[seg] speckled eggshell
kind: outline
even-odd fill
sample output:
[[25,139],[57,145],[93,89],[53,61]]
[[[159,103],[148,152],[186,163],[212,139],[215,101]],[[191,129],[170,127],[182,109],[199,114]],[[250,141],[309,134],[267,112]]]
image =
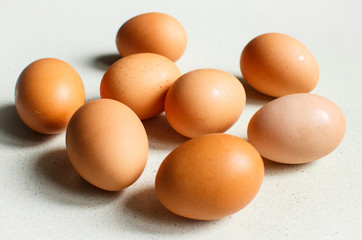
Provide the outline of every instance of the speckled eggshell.
[[264,166],[262,158],[253,146],[246,141],[237,137],[227,134],[217,133],[215,134],[207,134],[190,140],[184,143],[170,153],[162,163],[157,173],[155,184],[155,188],[158,198],[163,205],[172,212],[178,215],[192,219],[205,220],[211,220],[223,218],[236,212],[243,208],[252,201],[258,192],[263,180],[264,174]]
[[147,13],[136,16],[130,19],[122,25],[117,34],[116,43],[118,50],[123,57],[137,53],[148,52],[162,55],[174,61],[178,60],[183,54],[187,45],[187,35],[185,30],[181,23],[172,16],[162,13],[152,12],[154,13]]
[[218,69],[198,69],[187,73],[178,78],[168,91],[165,102],[165,110],[166,116],[170,124],[176,131],[185,136],[190,138],[209,133],[219,133],[224,132],[230,128],[239,118],[245,106],[246,97],[244,88],[241,83],[236,77],[229,73]]
[[110,99],[98,99],[89,102],[84,105],[74,114],[69,123],[66,133],[66,147],[67,153],[72,164],[79,174],[90,183],[102,189],[110,191],[116,191],[124,189],[133,183],[140,177],[145,167],[148,155],[148,141],[146,133],[142,123],[135,113],[125,105],[117,101]]
[[102,98],[109,98],[120,101],[130,107],[139,117],[142,120],[154,117],[164,111],[164,103],[167,91],[173,83],[181,74],[181,73],[177,66],[172,61],[165,57],[157,54],[149,53],[138,53],[122,58],[116,62],[107,70],[102,79],[100,87],[100,93]]
[[240,60],[240,66],[243,77],[253,88],[260,92],[271,96],[278,97],[295,93],[308,93],[316,87],[319,79],[319,69],[317,61],[309,50],[300,42],[294,38],[285,34],[279,33],[268,33],[259,36],[250,41],[245,47],[242,52]]
[[254,114],[249,123],[247,132],[248,136],[248,140],[259,152],[263,157],[280,163],[295,164],[307,163],[322,158],[334,150],[340,143],[344,137],[346,126],[346,121],[343,113],[337,105],[328,99],[324,97],[312,94],[301,93],[284,96],[269,102]]
[[85,101],[85,93],[82,81],[79,75],[73,67],[67,63],[61,60],[53,58],[44,58],[33,62],[24,69],[18,78],[15,89],[15,105],[18,113],[23,122],[29,127],[38,132],[46,134],[56,134],[64,131],[72,115]]

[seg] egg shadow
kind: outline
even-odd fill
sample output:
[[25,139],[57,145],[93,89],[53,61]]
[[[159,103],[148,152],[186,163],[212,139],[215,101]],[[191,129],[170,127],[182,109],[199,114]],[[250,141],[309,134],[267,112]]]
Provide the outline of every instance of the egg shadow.
[[252,86],[248,84],[244,78],[240,76],[236,76],[239,81],[240,81],[244,88],[246,93],[246,103],[252,105],[263,105],[275,99],[275,97],[272,97],[259,92],[252,87]]
[[92,63],[93,66],[100,70],[106,71],[111,65],[123,57],[120,54],[116,53],[109,53],[111,54],[106,54],[95,57]]
[[48,135],[39,133],[33,130],[26,126],[20,118],[17,112],[15,105],[6,105],[0,106],[0,140],[3,144],[15,146],[32,146],[40,144],[54,137],[54,135]]
[[63,203],[64,204],[86,207],[91,206],[95,206],[111,202],[117,199],[121,192],[111,192],[100,189],[90,184],[80,177],[71,164],[69,160],[65,149],[60,149],[54,150],[42,154],[34,168],[34,172],[36,180],[36,185],[41,188],[39,192],[41,192],[45,198]]
[[146,131],[149,141],[150,148],[154,149],[171,150],[180,145],[190,138],[185,137],[177,132],[171,127],[166,118],[165,113],[163,113],[150,119],[144,120],[142,121]]
[[88,98],[87,96],[85,103],[86,103],[96,100],[101,99],[101,97],[99,96],[89,96]]
[[140,190],[131,195],[125,200],[123,209],[128,216],[129,222],[131,228],[135,228],[137,230],[149,233],[160,233],[173,235],[179,233],[193,232],[198,231],[205,230],[209,227],[215,225],[217,221],[221,221],[223,220],[211,221],[203,221],[190,219],[178,216],[179,215],[174,214],[165,208],[158,200],[154,187],[150,187]]
[[263,159],[265,170],[265,175],[268,176],[276,176],[280,175],[291,174],[294,172],[303,172],[307,169],[311,167],[316,163],[314,162],[307,163],[301,164],[289,164],[279,163],[268,159],[263,157]]

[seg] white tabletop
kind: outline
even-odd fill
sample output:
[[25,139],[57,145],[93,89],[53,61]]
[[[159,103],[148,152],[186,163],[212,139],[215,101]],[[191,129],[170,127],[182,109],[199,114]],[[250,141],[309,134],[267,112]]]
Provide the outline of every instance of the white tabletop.
[[[220,239],[359,239],[362,234],[362,199],[361,175],[362,79],[362,2],[358,0],[332,1],[305,0],[301,1],[237,1],[169,1],[165,0],[113,1],[92,1],[0,0],[0,90],[0,239]],[[205,222],[185,219],[169,213],[158,201],[153,189],[155,175],[160,164],[166,155],[186,139],[173,131],[163,115],[144,122],[150,141],[149,159],[145,171],[136,183],[119,193],[110,193],[95,188],[80,178],[70,164],[65,151],[65,134],[46,136],[38,134],[28,129],[17,116],[14,104],[14,91],[16,80],[23,68],[33,61],[45,57],[55,57],[70,63],[80,74],[85,86],[87,100],[98,98],[100,81],[109,64],[118,58],[114,37],[122,23],[138,14],[153,11],[168,13],[178,19],[184,26],[188,34],[189,40],[186,52],[177,64],[183,73],[199,68],[219,68],[240,77],[239,58],[243,47],[255,36],[269,32],[281,32],[292,36],[304,43],[316,57],[320,67],[320,81],[312,92],[326,97],[335,102],[344,111],[347,121],[347,130],[344,140],[334,152],[319,160],[310,164],[296,166],[265,162],[266,168],[264,182],[258,195],[247,207],[235,214],[222,220]],[[244,84],[247,94],[247,104],[241,119],[227,132],[245,139],[248,121],[255,111],[271,99],[252,90],[248,85]]]

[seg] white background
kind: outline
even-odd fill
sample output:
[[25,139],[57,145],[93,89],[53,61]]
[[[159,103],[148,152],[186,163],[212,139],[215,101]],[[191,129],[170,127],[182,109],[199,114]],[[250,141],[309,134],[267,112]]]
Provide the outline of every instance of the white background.
[[[142,1],[76,1],[72,0],[52,1],[33,0],[29,1],[0,0],[0,235],[0,239],[340,239],[361,239],[362,229],[361,145],[362,31],[362,2],[358,0],[330,1],[305,0],[301,1],[226,1],[169,1],[164,0]],[[288,34],[303,42],[315,56],[320,66],[320,80],[313,93],[325,96],[341,107],[347,118],[347,131],[343,142],[333,153],[311,164],[292,166],[265,161],[265,178],[261,189],[254,201],[241,211],[222,220],[207,222],[189,220],[173,215],[161,206],[156,197],[153,187],[155,175],[159,165],[167,154],[187,139],[172,131],[163,115],[144,122],[150,141],[149,159],[144,173],[135,184],[118,193],[111,193],[100,190],[83,181],[72,168],[66,156],[64,134],[53,136],[40,135],[28,129],[20,120],[16,113],[14,103],[14,89],[17,78],[22,70],[33,61],[45,57],[59,58],[71,64],[79,73],[83,80],[88,100],[98,98],[100,81],[108,66],[118,58],[115,42],[115,36],[120,26],[132,16],[151,11],[165,12],[173,16],[183,24],[188,34],[189,40],[187,50],[177,64],[183,73],[199,68],[219,68],[240,77],[239,58],[243,48],[253,37],[268,32],[280,32]],[[255,111],[272,99],[254,91],[244,83],[247,94],[247,104],[241,119],[227,132],[245,139],[248,121]]]

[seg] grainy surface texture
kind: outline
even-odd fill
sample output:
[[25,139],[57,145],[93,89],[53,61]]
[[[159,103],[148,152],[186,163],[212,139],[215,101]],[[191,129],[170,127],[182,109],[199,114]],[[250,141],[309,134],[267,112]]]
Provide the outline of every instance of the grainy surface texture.
[[[361,14],[362,2],[358,0],[334,1],[239,1],[168,1],[164,0],[146,1],[90,1],[0,0],[0,70],[0,239],[231,239],[360,239],[362,234],[362,162],[361,129],[362,47]],[[204,222],[185,219],[169,213],[157,200],[154,188],[155,177],[159,166],[167,154],[186,140],[169,126],[164,114],[148,120],[143,121],[148,135],[150,149],[148,161],[144,172],[135,184],[118,193],[110,193],[96,188],[81,179],[69,162],[65,150],[65,134],[47,136],[35,133],[22,123],[15,110],[14,95],[16,81],[20,73],[29,63],[40,58],[51,57],[62,59],[72,65],[80,75],[84,83],[87,101],[98,98],[101,79],[108,67],[119,58],[115,40],[118,29],[127,20],[139,14],[154,11],[167,13],[181,22],[187,31],[188,43],[185,53],[176,63],[182,73],[201,68],[217,68],[232,73],[242,81],[247,95],[246,106],[240,119],[227,133],[246,139],[247,125],[252,115],[264,104],[273,99],[255,91],[242,80],[239,65],[240,54],[244,46],[253,38],[266,32],[279,32],[287,34],[301,41],[313,54],[318,62],[320,70],[320,81],[312,93],[324,96],[336,103],[346,115],[347,128],[345,138],[336,150],[318,161],[303,165],[286,165],[265,161],[265,178],[258,195],[248,206],[239,212],[221,220]]]

